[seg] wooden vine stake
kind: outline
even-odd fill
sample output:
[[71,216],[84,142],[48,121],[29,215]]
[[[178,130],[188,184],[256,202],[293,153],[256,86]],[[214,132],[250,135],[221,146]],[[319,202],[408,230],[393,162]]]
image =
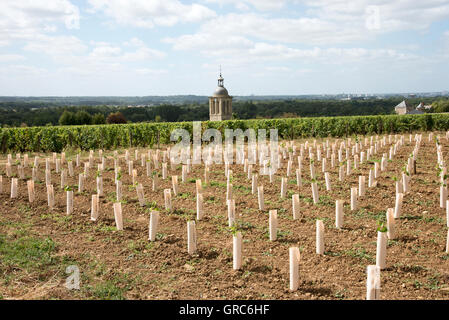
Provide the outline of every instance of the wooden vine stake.
[[34,181],[32,180],[28,180],[27,182],[28,194],[29,202],[32,203],[34,202],[35,198]]
[[146,160],[146,173],[147,177],[150,177],[151,175],[151,162],[150,158]]
[[341,166],[339,168],[339,180],[341,183],[344,179],[344,168],[345,167]]
[[381,270],[379,266],[375,265],[369,265],[367,268],[367,287],[366,300],[379,300],[380,298],[380,276]]
[[18,174],[20,179],[24,179],[25,178],[24,173],[24,169],[22,165],[18,165],[17,170],[18,168]]
[[277,210],[270,210],[269,213],[269,240],[271,241],[275,241],[277,238],[277,229],[278,223],[277,214]]
[[132,181],[133,185],[136,185],[137,181],[137,169],[133,169],[132,174]]
[[84,175],[87,176],[88,176],[89,170],[89,164],[90,163],[86,162],[84,164]]
[[357,210],[357,198],[358,188],[356,187],[351,187],[351,200],[350,204],[351,208],[351,211]]
[[51,183],[51,174],[50,170],[48,170],[46,169],[45,173],[45,177],[46,185],[50,185]]
[[203,192],[201,179],[197,179],[196,182],[196,193],[198,194]]
[[316,253],[322,255],[324,254],[324,224],[322,220],[316,220]]
[[48,205],[50,209],[53,209],[54,207],[54,190],[53,185],[47,185],[47,195]]
[[122,200],[122,184],[121,180],[116,180],[116,201],[118,202]]
[[397,193],[396,196],[394,212],[394,218],[397,219],[400,217],[402,209],[403,197],[403,193]]
[[264,196],[263,185],[259,186],[258,185],[257,191],[258,189],[258,200],[259,210],[262,211],[264,210]]
[[293,216],[293,220],[295,220],[299,219],[300,215],[299,195],[300,194],[293,194],[292,197],[292,206]]
[[449,253],[449,231],[448,229],[447,238],[446,247],[446,251],[444,252]]
[[97,194],[93,194],[91,198],[91,219],[92,221],[96,221],[99,215],[99,197]]
[[61,171],[61,189],[64,189],[66,185],[67,175],[66,171],[67,170],[63,169]]
[[331,183],[330,176],[329,172],[325,172],[324,175],[325,177],[326,191],[331,191]]
[[206,165],[205,168],[204,177],[204,181],[207,186],[209,183],[209,175],[210,169],[208,165]]
[[446,203],[446,216],[447,226],[449,229],[449,200],[447,200]]
[[10,197],[13,198],[17,198],[18,194],[18,178],[12,178],[11,181],[11,193]]
[[6,175],[8,178],[12,176],[12,168],[10,163],[7,163],[6,166]]
[[410,191],[409,182],[409,178],[407,174],[403,173],[402,172],[402,177],[403,189],[404,193],[408,193]]
[[129,161],[128,162],[128,174],[131,176],[133,176],[133,161],[131,160]]
[[344,219],[343,205],[344,201],[342,200],[336,200],[336,228],[340,229],[343,227]]
[[233,199],[229,199],[228,201],[227,199],[228,217],[228,226],[231,227],[235,224],[236,217],[235,214],[235,200]]
[[311,185],[312,189],[312,193],[314,205],[315,203],[316,205],[319,201],[318,189],[317,184],[316,182],[312,182]]
[[139,183],[136,188],[136,190],[138,198],[139,204],[141,207],[145,206],[145,201],[143,185],[140,183]]
[[68,166],[69,176],[72,177],[74,176],[73,161],[69,160],[71,161],[68,161]]
[[164,189],[164,194],[165,208],[167,211],[171,211],[172,209],[171,193],[171,189]]
[[359,176],[359,188],[358,193],[359,197],[364,197],[365,195],[365,176]]
[[256,174],[252,174],[252,194],[255,194],[257,189],[258,181],[258,175]]
[[241,232],[236,232],[233,237],[233,270],[237,270],[241,269],[242,261],[242,236]]
[[32,170],[32,179],[33,181],[37,181],[38,177],[37,177],[38,175],[37,174],[38,170],[37,172],[37,167],[33,167]]
[[203,216],[203,195],[200,193],[198,193],[196,198],[197,202],[197,220],[201,220]]
[[315,169],[314,163],[311,160],[310,165],[310,173],[311,179],[315,179],[316,178]]
[[369,171],[368,184],[368,188],[374,187],[374,176],[373,171],[371,168]]
[[167,163],[165,162],[163,163],[162,164],[162,178],[164,181],[167,177]]
[[55,164],[55,172],[58,173],[60,172],[60,167],[61,163],[60,159],[56,159]]
[[157,173],[155,173],[153,174],[152,187],[152,191],[157,191],[159,187],[159,178]]
[[150,214],[149,227],[149,240],[151,241],[155,241],[159,222],[159,212],[157,211],[152,210]]
[[301,169],[296,169],[296,173],[297,185],[298,187],[302,187],[302,180],[301,173]]
[[99,197],[103,196],[103,180],[102,176],[98,176],[96,177],[97,193]]
[[113,204],[114,209],[114,213],[117,230],[123,230],[123,224],[122,213],[122,209],[121,202],[117,202]]
[[187,167],[186,165],[182,165],[182,173],[181,177],[182,183],[185,183],[187,179]]
[[281,180],[281,198],[285,198],[287,190],[287,179],[286,177],[282,177]]
[[172,177],[172,184],[173,192],[174,196],[177,196],[178,192],[178,177],[179,176],[175,175],[173,176]]
[[85,174],[81,173],[79,175],[78,191],[79,193],[83,192],[84,188],[84,175]]
[[447,187],[443,186],[440,186],[440,207],[442,208],[446,208],[446,204],[448,195],[448,192]]
[[232,187],[233,185],[232,183],[228,183],[227,186],[226,195],[226,199],[227,201],[233,199],[233,194],[232,189],[233,191]]
[[388,208],[386,213],[387,229],[387,235],[388,239],[393,240],[396,238],[396,228],[394,216],[394,209],[392,208]]
[[197,250],[197,241],[196,230],[195,221],[188,221],[187,224],[187,228],[188,248],[188,254],[191,255],[195,254]]
[[66,214],[71,214],[73,211],[73,192],[72,190],[68,190],[67,192],[66,190]]
[[386,258],[387,240],[387,236],[386,232],[378,231],[377,236],[377,242],[376,261],[376,265],[381,268],[379,269],[384,269],[386,266]]
[[299,286],[299,268],[300,256],[300,252],[298,247],[292,247],[290,248],[289,249],[289,267],[290,283],[289,287],[290,291],[294,291],[298,290]]

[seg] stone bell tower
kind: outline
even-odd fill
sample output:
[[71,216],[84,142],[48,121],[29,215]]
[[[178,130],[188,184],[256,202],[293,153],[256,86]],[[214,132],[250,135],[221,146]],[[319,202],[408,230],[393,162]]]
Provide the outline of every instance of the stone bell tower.
[[218,86],[215,91],[211,97],[209,97],[210,121],[215,121],[230,120],[232,117],[232,96],[229,96],[227,89],[223,86],[224,79],[221,74],[221,69],[220,71],[220,75],[218,79]]

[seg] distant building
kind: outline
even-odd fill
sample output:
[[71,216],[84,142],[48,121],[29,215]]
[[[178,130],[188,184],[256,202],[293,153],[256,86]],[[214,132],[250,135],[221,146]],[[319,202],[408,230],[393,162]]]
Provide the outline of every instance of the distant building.
[[424,112],[420,110],[413,108],[409,103],[404,100],[396,106],[395,107],[395,112],[400,115],[409,114],[423,114]]
[[424,104],[421,102],[416,108],[416,110],[423,111],[424,109]]
[[423,111],[430,110],[432,107],[432,105],[425,105],[421,102],[416,108],[416,110]]
[[222,76],[220,70],[220,75],[218,79],[218,86],[213,94],[209,99],[210,115],[210,121],[215,121],[230,120],[232,117],[232,96],[229,96],[227,89],[223,86],[224,79]]

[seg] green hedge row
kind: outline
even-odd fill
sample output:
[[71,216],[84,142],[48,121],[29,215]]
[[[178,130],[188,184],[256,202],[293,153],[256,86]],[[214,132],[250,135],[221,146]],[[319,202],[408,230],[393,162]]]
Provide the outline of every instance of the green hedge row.
[[[175,123],[144,123],[113,125],[65,126],[41,127],[9,128],[0,128],[0,147],[2,152],[23,152],[27,151],[60,152],[66,148],[80,148],[81,150],[100,149],[108,150],[120,147],[147,146],[152,146],[158,143],[162,144],[169,143],[171,131],[176,128],[183,128],[192,133],[193,122],[179,122]],[[217,122],[202,122],[202,130],[209,128],[215,128],[224,133],[224,128],[245,130],[249,128],[256,129],[278,129],[279,138],[293,139],[303,137],[341,137],[355,135],[377,134],[437,130],[449,130],[449,114],[424,114],[422,115],[397,115],[305,118],[241,120],[233,120]]]

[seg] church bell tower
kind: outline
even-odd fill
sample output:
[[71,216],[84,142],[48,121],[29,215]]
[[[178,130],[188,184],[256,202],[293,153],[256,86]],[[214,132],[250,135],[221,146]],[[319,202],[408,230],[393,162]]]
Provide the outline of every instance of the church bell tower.
[[228,92],[223,83],[225,78],[223,78],[220,69],[220,74],[218,80],[218,85],[213,95],[209,97],[209,105],[210,121],[215,121],[230,120],[232,117],[232,96],[229,96]]

